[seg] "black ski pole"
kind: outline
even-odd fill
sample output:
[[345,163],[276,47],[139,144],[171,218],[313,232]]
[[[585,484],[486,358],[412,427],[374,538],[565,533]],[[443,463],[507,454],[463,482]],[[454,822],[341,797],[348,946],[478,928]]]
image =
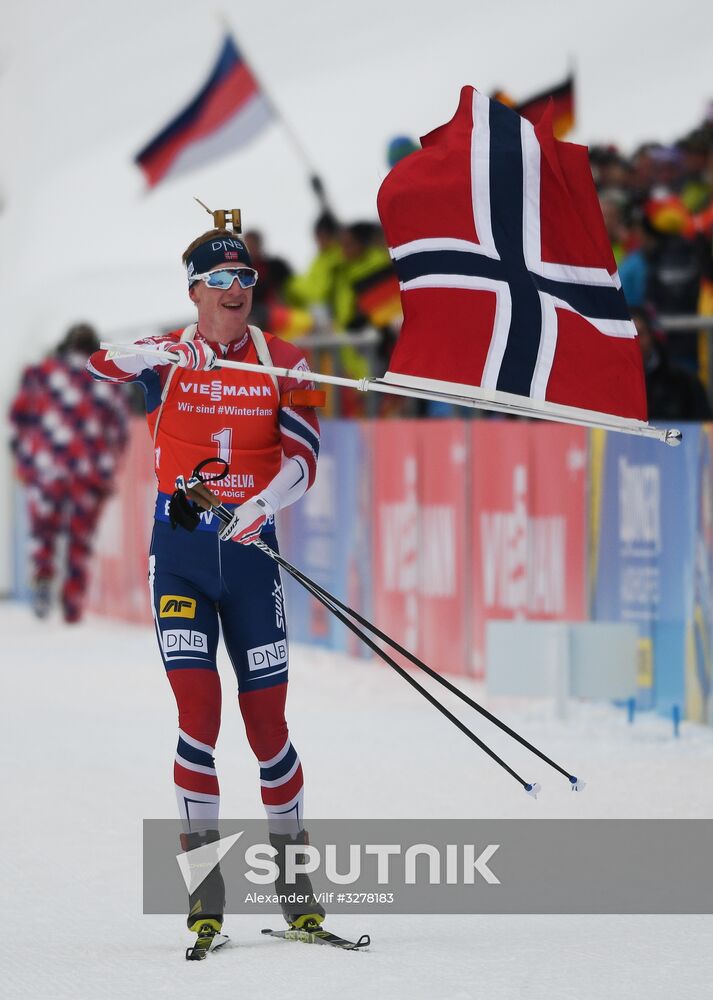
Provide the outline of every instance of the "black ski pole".
[[[338,599],[270,549],[269,551],[292,576],[304,585],[309,584],[315,590],[319,591],[337,607],[352,617],[363,626],[463,701],[470,707],[487,719],[568,779],[573,790],[578,791],[584,789],[584,783],[550,758],[501,720],[400,644],[343,602]],[[380,647],[376,647],[378,654],[383,655]]]
[[428,701],[516,780],[526,792],[536,798],[540,788],[539,783],[528,783],[464,724],[382,649],[338,608],[330,595],[307,577],[302,574],[269,546],[260,540],[256,540],[253,544],[268,555],[329,610],[363,642],[379,656]]

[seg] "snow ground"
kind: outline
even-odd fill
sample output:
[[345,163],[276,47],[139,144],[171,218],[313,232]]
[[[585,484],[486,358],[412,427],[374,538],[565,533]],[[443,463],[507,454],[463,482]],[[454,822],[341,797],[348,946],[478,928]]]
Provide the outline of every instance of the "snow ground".
[[[175,737],[175,710],[150,630],[97,620],[80,627],[35,623],[26,607],[0,603],[5,652],[0,710],[4,811],[2,843],[5,925],[0,998],[46,1000],[150,997],[276,1000],[378,998],[578,1000],[700,997],[713,973],[711,916],[338,916],[331,926],[348,937],[368,929],[374,942],[369,953],[348,954],[260,938],[266,917],[228,916],[226,927],[233,944],[203,963],[186,964],[181,952],[188,940],[180,917],[141,915],[141,820],[175,813],[171,776]],[[666,721],[644,716],[629,728],[621,713],[607,706],[575,705],[566,723],[554,721],[549,704],[489,702],[490,707],[589,782],[584,795],[572,795],[564,782],[486,726],[493,746],[506,752],[508,761],[544,786],[535,803],[391,672],[380,666],[298,646],[293,650],[289,721],[306,770],[308,816],[625,817],[713,817],[713,731],[686,724],[676,742]],[[255,768],[230,691],[235,685],[229,669],[224,669],[224,725],[217,753],[225,816],[261,816]]]

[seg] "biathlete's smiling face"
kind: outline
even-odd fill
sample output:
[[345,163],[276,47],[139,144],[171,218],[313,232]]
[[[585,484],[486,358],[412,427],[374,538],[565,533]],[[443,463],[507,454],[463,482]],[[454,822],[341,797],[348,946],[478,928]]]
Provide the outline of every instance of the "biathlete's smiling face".
[[252,287],[243,287],[239,277],[243,277],[243,283],[252,270],[239,265],[221,264],[206,272],[206,276],[220,272],[229,272],[230,276],[236,275],[229,288],[213,287],[204,279],[194,281],[189,288],[189,296],[198,309],[198,328],[206,340],[221,343],[228,343],[244,334],[247,326],[247,320],[252,307],[253,291]]

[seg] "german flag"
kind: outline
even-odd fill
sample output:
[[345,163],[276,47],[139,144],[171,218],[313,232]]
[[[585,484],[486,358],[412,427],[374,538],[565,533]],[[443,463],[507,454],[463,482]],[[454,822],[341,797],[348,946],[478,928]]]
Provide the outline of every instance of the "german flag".
[[546,108],[549,101],[553,101],[553,131],[556,138],[561,139],[568,133],[575,123],[574,77],[571,73],[565,81],[554,87],[548,89],[516,105],[515,110],[523,117],[534,124],[540,119]]
[[390,263],[376,271],[355,282],[354,287],[359,312],[368,319],[375,328],[380,328],[388,325],[402,314],[399,281]]
[[664,234],[689,236],[693,230],[693,221],[691,215],[681,198],[676,195],[666,195],[650,199],[644,205],[645,214],[650,222],[657,231]]

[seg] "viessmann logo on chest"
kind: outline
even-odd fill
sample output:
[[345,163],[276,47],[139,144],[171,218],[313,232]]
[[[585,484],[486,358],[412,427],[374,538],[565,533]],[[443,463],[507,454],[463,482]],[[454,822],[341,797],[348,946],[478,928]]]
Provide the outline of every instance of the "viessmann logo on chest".
[[214,379],[210,383],[180,382],[180,388],[185,395],[189,393],[208,396],[213,401],[220,401],[226,397],[256,397],[261,398],[273,396],[273,387],[269,385],[246,386],[225,384],[220,379]]

